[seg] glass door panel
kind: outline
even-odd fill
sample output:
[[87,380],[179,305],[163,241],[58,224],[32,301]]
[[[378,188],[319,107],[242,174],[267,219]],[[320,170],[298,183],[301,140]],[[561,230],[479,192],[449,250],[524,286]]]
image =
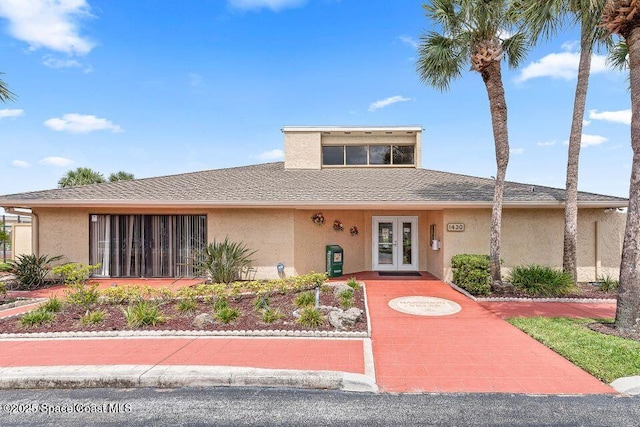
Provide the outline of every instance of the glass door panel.
[[385,265],[393,265],[395,261],[394,258],[394,230],[395,226],[394,222],[380,222],[378,225],[378,264]]
[[373,217],[373,245],[372,268],[376,270],[418,270],[418,235],[418,217],[399,216],[397,217]]

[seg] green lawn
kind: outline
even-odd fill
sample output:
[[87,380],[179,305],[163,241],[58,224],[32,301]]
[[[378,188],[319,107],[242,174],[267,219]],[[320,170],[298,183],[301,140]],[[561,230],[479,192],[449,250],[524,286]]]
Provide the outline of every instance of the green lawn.
[[636,341],[598,333],[589,329],[586,325],[600,319],[580,319],[536,317],[532,318],[512,318],[506,320],[594,376],[608,383],[618,378],[627,376],[640,375],[640,342]]

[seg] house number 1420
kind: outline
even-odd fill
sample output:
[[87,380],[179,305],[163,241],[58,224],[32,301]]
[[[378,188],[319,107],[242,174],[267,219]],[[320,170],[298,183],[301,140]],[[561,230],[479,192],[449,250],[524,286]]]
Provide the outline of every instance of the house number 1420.
[[447,226],[447,231],[454,232],[463,232],[465,229],[465,225],[462,223],[448,223]]

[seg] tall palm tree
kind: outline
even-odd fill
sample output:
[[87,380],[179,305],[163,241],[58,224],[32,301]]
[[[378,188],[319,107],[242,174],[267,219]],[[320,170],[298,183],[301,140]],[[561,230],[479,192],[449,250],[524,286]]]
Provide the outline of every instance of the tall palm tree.
[[[4,81],[0,79],[0,102],[6,103],[6,102],[10,101],[15,100],[16,96],[13,92],[9,90],[7,85]],[[1,75],[5,73],[0,72],[0,76]]]
[[582,131],[592,56],[594,48],[600,40],[605,44],[610,38],[603,39],[604,31],[599,25],[601,20],[603,7],[607,0],[519,0],[513,9],[531,37],[534,41],[541,37],[547,39],[556,34],[563,24],[569,23],[580,26],[580,54],[568,151],[566,182],[563,260],[563,269],[571,275],[575,282],[577,275],[578,176]]
[[631,144],[633,152],[632,168],[629,193],[629,202],[620,271],[615,327],[623,331],[640,332],[640,0],[608,0],[603,13],[603,24],[609,33],[619,35],[624,39],[628,55],[629,78],[630,88],[632,117],[631,122]]
[[471,69],[481,74],[488,96],[494,137],[497,172],[495,180],[490,239],[490,271],[492,289],[499,290],[502,286],[502,280],[500,264],[500,251],[502,207],[504,184],[509,157],[509,150],[507,120],[507,107],[501,73],[501,61],[506,57],[511,67],[516,67],[525,58],[528,48],[526,35],[521,32],[510,33],[513,29],[512,15],[508,8],[512,2],[508,0],[432,0],[430,4],[423,6],[427,17],[441,28],[441,33],[432,31],[421,37],[417,67],[420,78],[423,82],[440,90],[448,90],[451,81],[461,76],[463,68],[470,63]]
[[131,180],[135,179],[134,174],[123,171],[118,171],[118,172],[110,174],[108,180],[110,182],[115,182],[120,181]]
[[81,167],[76,168],[78,169],[67,171],[65,174],[58,182],[59,189],[60,188],[99,183],[105,182],[104,176],[100,173],[89,168]]

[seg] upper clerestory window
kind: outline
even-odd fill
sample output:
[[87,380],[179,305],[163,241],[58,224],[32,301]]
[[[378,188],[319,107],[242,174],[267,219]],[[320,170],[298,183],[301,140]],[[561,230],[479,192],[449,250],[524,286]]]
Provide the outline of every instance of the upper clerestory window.
[[410,166],[415,165],[415,145],[328,145],[322,147],[322,166],[391,166],[395,165]]

